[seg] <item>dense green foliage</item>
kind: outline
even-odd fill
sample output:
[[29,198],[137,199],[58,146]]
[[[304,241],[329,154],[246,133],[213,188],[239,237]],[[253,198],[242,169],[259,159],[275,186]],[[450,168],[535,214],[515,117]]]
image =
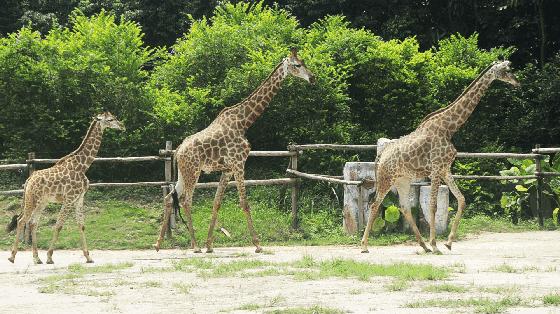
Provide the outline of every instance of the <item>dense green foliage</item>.
[[[9,2],[0,18],[0,97],[0,158],[23,159],[30,150],[42,157],[60,157],[78,146],[93,114],[106,107],[123,120],[127,128],[125,133],[108,132],[99,155],[155,155],[166,139],[178,143],[186,136],[206,127],[222,108],[236,103],[252,92],[293,46],[298,47],[300,56],[318,80],[314,86],[295,78],[288,78],[263,115],[247,133],[254,150],[282,149],[290,143],[373,143],[381,136],[395,138],[412,131],[425,115],[453,101],[481,70],[494,60],[507,57],[525,62],[539,59],[528,43],[519,41],[518,31],[528,28],[521,21],[513,36],[490,36],[487,28],[499,24],[502,30],[509,23],[490,22],[501,1],[491,1],[475,18],[477,26],[473,31],[462,18],[455,24],[439,24],[436,37],[427,30],[427,22],[412,16],[415,9],[436,16],[435,2],[429,1],[419,7],[397,1],[387,1],[404,10],[392,19],[382,13],[357,12],[366,2],[352,5],[347,1],[332,1],[336,6],[319,5],[313,1],[281,1],[279,5],[267,6],[266,1],[254,4],[225,2],[216,7],[213,1],[167,1],[161,5],[152,1],[79,1],[67,0],[50,7],[42,1]],[[523,86],[516,89],[500,82],[494,83],[467,124],[453,139],[461,151],[527,150],[535,143],[555,145],[560,137],[560,96],[560,54],[554,54],[556,27],[547,11],[522,21],[530,24],[546,17],[548,39],[543,63],[514,64]],[[489,213],[499,212],[500,188],[461,182],[472,210]],[[363,155],[336,157],[317,154],[302,157],[302,169],[339,175],[342,164],[348,158],[371,160],[372,156]],[[460,160],[454,166],[457,173],[495,174],[509,165],[485,161]],[[140,179],[162,170],[147,167],[139,169],[120,167],[109,174],[119,178]],[[500,9],[516,16],[520,7],[555,7],[547,2],[517,1]],[[443,7],[453,16],[473,3]],[[343,11],[347,16],[323,15]],[[526,35],[538,38],[538,31]],[[155,45],[169,44],[167,49]]]

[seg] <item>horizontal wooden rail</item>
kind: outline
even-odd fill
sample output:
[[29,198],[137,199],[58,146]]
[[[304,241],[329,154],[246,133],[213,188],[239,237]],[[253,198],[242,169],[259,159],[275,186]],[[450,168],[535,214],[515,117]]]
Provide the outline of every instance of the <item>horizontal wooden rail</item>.
[[289,145],[288,150],[292,151],[315,150],[321,150],[319,149],[328,150],[343,150],[366,151],[372,151],[377,149],[377,145],[356,145],[334,144],[303,144],[301,145]]
[[315,180],[322,181],[339,184],[354,185],[358,185],[362,183],[362,181],[351,181],[334,178],[321,175],[311,174],[305,173],[290,169],[287,169],[286,172],[299,177]]
[[16,170],[28,168],[26,167],[29,165],[25,164],[8,164],[4,165],[0,165],[0,170]]
[[[135,162],[158,161],[166,160],[166,157],[154,156],[143,156],[139,157],[98,157],[94,159],[94,162],[114,162],[118,163]],[[36,159],[27,160],[28,163],[39,164],[51,164],[55,163],[61,159],[42,159],[34,158]]]
[[538,154],[522,153],[474,153],[458,152],[456,157],[463,158],[502,158],[525,159],[533,159],[538,156]]
[[453,175],[454,180],[455,179],[462,180],[510,180],[531,179],[536,179],[537,177],[536,175],[514,176],[490,176],[468,175]]
[[[155,182],[131,182],[105,183],[90,183],[90,187],[94,188],[103,187],[127,187],[150,186],[156,186],[158,187],[175,183],[173,182],[157,181]],[[249,180],[244,180],[245,186],[279,185],[292,185],[298,180],[294,178],[279,178],[277,179]],[[206,182],[204,183],[197,183],[195,188],[216,188],[220,182]],[[23,189],[16,190],[0,191],[0,195],[19,195],[23,194]],[[228,187],[233,186],[237,186],[235,181],[228,182]]]
[[[249,154],[250,157],[289,157],[294,156],[298,153],[297,152],[287,151],[250,151]],[[160,149],[159,154],[163,156],[170,156],[174,154],[176,150],[171,150]]]
[[547,154],[556,153],[560,153],[560,148],[536,148],[532,150],[533,153],[540,154]]

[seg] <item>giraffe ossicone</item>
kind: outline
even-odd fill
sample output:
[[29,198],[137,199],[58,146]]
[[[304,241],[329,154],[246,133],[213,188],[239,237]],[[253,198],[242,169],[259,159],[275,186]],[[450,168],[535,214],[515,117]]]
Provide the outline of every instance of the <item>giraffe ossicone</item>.
[[[484,93],[494,80],[500,80],[518,87],[519,83],[512,73],[509,61],[491,63],[463,92],[456,100],[446,107],[440,109],[426,116],[414,132],[386,144],[382,152],[378,155],[376,165],[375,199],[371,206],[367,225],[362,238],[362,252],[367,253],[368,238],[372,225],[378,214],[379,207],[392,186],[396,186],[398,192],[401,212],[410,226],[411,225],[417,241],[422,248],[427,252],[441,253],[436,244],[435,220],[437,195],[441,180],[445,182],[458,201],[458,209],[453,222],[446,246],[450,250],[462,214],[465,207],[465,199],[455,183],[451,173],[451,166],[456,156],[457,152],[451,141],[452,137],[467,120],[476,107]],[[416,179],[421,179],[430,177],[431,183],[430,204],[430,240],[431,250],[426,246],[412,217],[409,198],[410,182]]]
[[88,263],[93,263],[86,245],[83,205],[84,196],[88,189],[89,183],[85,173],[93,162],[96,156],[101,143],[103,133],[106,128],[125,130],[123,123],[118,120],[109,112],[104,112],[98,115],[94,116],[86,134],[81,144],[76,150],[62,158],[50,168],[36,171],[25,181],[22,205],[22,213],[13,217],[11,222],[7,227],[8,232],[17,229],[11,255],[8,260],[13,263],[17,252],[20,236],[26,223],[28,222],[31,230],[33,259],[35,264],[43,264],[38,255],[36,233],[40,217],[43,210],[49,203],[62,203],[58,218],[53,228],[53,235],[47,255],[47,264],[53,264],[52,256],[59,233],[68,214],[73,207],[75,214],[81,238],[82,251]]
[[[187,224],[191,241],[191,248],[196,252],[201,252],[194,235],[191,213],[192,199],[195,186],[202,171],[206,172],[221,171],[222,175],[215,196],[206,244],[207,252],[213,252],[213,235],[219,210],[228,181],[232,175],[238,187],[240,206],[245,214],[249,231],[257,252],[261,252],[259,240],[254,228],[250,208],[247,200],[244,181],[244,165],[251,148],[245,134],[248,128],[256,121],[279,90],[284,79],[289,75],[301,78],[313,84],[315,80],[313,74],[307,69],[303,61],[298,57],[297,50],[292,48],[290,54],[279,63],[268,77],[246,98],[237,104],[223,109],[209,126],[199,132],[185,138],[176,150],[174,157],[177,162],[178,180],[174,189],[185,212]],[[164,215],[159,236],[154,249],[159,250],[165,233],[171,212],[173,197],[172,192],[164,198]]]

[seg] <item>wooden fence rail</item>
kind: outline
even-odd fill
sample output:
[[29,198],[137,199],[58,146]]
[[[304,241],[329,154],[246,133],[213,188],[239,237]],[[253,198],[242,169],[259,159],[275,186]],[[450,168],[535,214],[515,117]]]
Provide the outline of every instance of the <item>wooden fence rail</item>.
[[[165,197],[169,192],[169,186],[175,183],[174,175],[172,172],[172,157],[175,151],[173,150],[171,141],[167,141],[164,149],[159,149],[159,156],[116,157],[96,157],[93,162],[124,163],[147,162],[164,162],[164,169],[163,180],[159,181],[141,182],[102,182],[90,183],[90,187],[94,188],[105,187],[148,187],[152,186],[161,187]],[[292,225],[297,227],[297,192],[299,179],[292,177],[255,180],[245,180],[245,186],[282,185],[292,186]],[[14,164],[0,165],[0,170],[26,170],[29,177],[35,170],[37,165],[55,164],[59,159],[52,159],[36,158],[35,153],[29,153],[25,164]],[[290,163],[288,168],[297,167],[297,160],[299,153],[292,151],[250,151],[249,157],[277,157],[290,158]],[[201,189],[216,188],[219,182],[202,182],[196,184],[195,188],[203,188]],[[23,195],[23,189],[16,189],[14,190],[0,191],[0,195]],[[166,235],[171,236],[171,227],[175,226],[176,217],[171,215],[169,226],[171,226]],[[235,181],[230,181],[227,186],[235,186]]]
[[[290,159],[287,171],[288,177],[284,178],[253,180],[245,180],[246,186],[268,185],[287,185],[292,187],[291,195],[292,225],[295,229],[298,225],[298,197],[300,186],[300,178],[323,181],[338,184],[361,185],[364,181],[351,181],[343,180],[341,176],[332,176],[321,174],[312,174],[298,171],[298,158],[303,151],[310,150],[373,151],[377,149],[377,145],[312,144],[296,145],[289,145],[287,151],[251,151],[248,156],[255,157],[286,157]],[[454,178],[461,180],[506,180],[537,179],[537,210],[539,214],[539,222],[542,226],[543,220],[540,202],[541,198],[543,179],[549,177],[560,176],[557,172],[543,172],[539,161],[543,159],[546,154],[560,153],[560,148],[541,148],[537,145],[530,153],[473,153],[461,152],[457,153],[457,158],[500,158],[531,159],[535,160],[536,170],[534,175],[520,176],[494,176],[472,175],[454,175]],[[169,191],[169,185],[174,183],[176,179],[172,171],[172,157],[174,153],[171,142],[167,140],[165,149],[159,149],[159,156],[117,157],[96,157],[94,162],[126,163],[137,162],[164,162],[165,167],[163,180],[148,182],[105,182],[91,183],[90,187],[123,187],[146,186],[161,186],[164,197]],[[34,153],[29,153],[26,163],[0,165],[0,170],[27,170],[28,175],[32,174],[38,164],[54,164],[60,159],[37,159]],[[196,188],[214,188],[218,186],[218,182],[208,182],[204,183],[197,183]],[[23,189],[0,191],[0,195],[22,195]],[[173,214],[169,226],[175,226],[175,218]],[[417,182],[413,185],[426,185],[426,182]],[[234,186],[235,182],[228,182],[228,186]],[[169,229],[168,235],[172,234]]]
[[[544,223],[541,205],[543,182],[544,177],[553,177],[560,176],[560,173],[552,172],[542,172],[540,161],[544,158],[544,154],[549,154],[560,153],[560,148],[542,148],[537,144],[531,153],[479,153],[457,152],[457,158],[501,158],[524,159],[534,159],[536,167],[535,175],[515,176],[468,175],[454,175],[453,178],[461,180],[510,180],[537,179],[537,210],[539,223],[542,227]],[[373,151],[377,149],[377,145],[350,145],[328,144],[311,144],[295,145],[288,146],[288,150],[293,151],[316,150],[332,150],[355,151]],[[294,169],[288,169],[287,172],[292,175],[298,177],[338,184],[357,185],[361,185],[370,180],[358,181],[348,181],[338,177],[328,176],[317,174],[313,174],[297,171]],[[412,185],[426,185],[429,183],[423,182],[416,182]]]

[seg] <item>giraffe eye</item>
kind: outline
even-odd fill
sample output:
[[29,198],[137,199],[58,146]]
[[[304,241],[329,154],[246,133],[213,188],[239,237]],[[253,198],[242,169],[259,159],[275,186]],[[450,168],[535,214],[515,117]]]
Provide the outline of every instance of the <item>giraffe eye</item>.
[[296,64],[294,65],[296,68],[300,68],[301,66],[301,64]]

